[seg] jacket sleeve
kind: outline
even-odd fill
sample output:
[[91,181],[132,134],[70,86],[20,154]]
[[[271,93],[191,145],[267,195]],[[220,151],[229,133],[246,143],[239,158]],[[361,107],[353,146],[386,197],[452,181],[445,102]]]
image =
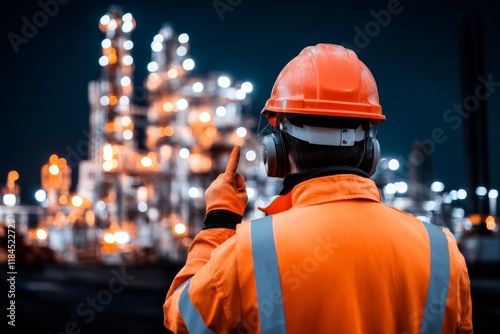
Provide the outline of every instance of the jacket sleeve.
[[470,287],[470,281],[466,265],[464,259],[463,270],[459,278],[459,283],[461,290],[459,296],[462,308],[461,321],[458,328],[457,333],[464,334],[473,334],[472,309],[472,303]]
[[[195,237],[188,251],[187,260],[184,266],[175,277],[168,292],[163,307],[165,327],[175,333],[183,333],[194,332],[198,333],[229,332],[234,325],[228,318],[227,299],[227,292],[221,290],[221,276],[237,285],[235,274],[231,276],[231,270],[234,270],[234,239],[235,230],[223,228],[212,228],[214,229],[203,230]],[[225,291],[232,287],[225,287]],[[224,269],[224,273],[219,272]]]
[[448,230],[444,230],[450,244],[450,256],[455,266],[456,276],[456,280],[450,283],[448,292],[450,301],[455,305],[459,321],[458,326],[456,329],[456,333],[465,334],[473,334],[472,311],[472,305],[470,281],[467,265],[464,257],[458,248],[456,240],[452,233]]

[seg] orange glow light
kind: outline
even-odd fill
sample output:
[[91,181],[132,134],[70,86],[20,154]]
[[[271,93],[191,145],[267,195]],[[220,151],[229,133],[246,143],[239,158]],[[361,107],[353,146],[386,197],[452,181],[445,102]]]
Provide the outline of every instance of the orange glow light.
[[173,127],[169,126],[168,126],[164,128],[163,129],[163,134],[166,136],[172,136],[174,134],[174,130]]
[[15,181],[19,179],[19,173],[17,171],[13,170],[8,173],[8,180]]
[[48,235],[47,230],[43,228],[39,228],[36,232],[36,236],[39,240],[43,240],[47,239]]
[[49,159],[49,163],[53,165],[59,164],[58,163],[58,156],[56,154],[52,154]]
[[118,100],[117,101],[117,97],[113,95],[109,97],[110,103],[109,101],[110,105],[116,105]]
[[59,203],[62,205],[66,205],[68,203],[68,199],[66,195],[61,195],[59,198]]
[[213,126],[210,126],[205,129],[205,133],[207,137],[213,137],[215,136],[217,132],[217,128]]
[[108,57],[109,61],[109,64],[115,64],[117,61],[117,57],[115,53],[110,53]]
[[165,102],[163,105],[163,110],[166,112],[170,112],[172,111],[174,106],[173,105],[171,102]]
[[180,235],[184,235],[182,234],[186,233],[187,229],[185,225],[181,223],[176,223],[178,224],[175,224],[173,229],[175,234]]
[[177,77],[178,75],[178,71],[175,69],[171,69],[167,72],[167,76],[172,79]]
[[495,218],[491,215],[486,218],[486,225],[487,229],[492,230],[495,228],[496,225]]

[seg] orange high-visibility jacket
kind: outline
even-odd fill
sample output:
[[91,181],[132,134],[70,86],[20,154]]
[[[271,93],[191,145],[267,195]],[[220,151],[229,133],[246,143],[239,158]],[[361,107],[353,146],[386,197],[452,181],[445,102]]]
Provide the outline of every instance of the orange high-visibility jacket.
[[268,216],[238,225],[236,230],[219,228],[203,230],[196,236],[190,247],[186,264],[173,281],[164,304],[164,325],[175,333],[370,333],[472,333],[470,285],[466,264],[453,236],[448,230],[421,221],[414,217],[381,202],[378,189],[371,179],[350,174],[343,174],[313,178],[298,184],[286,195],[278,196],[270,206],[264,210]]

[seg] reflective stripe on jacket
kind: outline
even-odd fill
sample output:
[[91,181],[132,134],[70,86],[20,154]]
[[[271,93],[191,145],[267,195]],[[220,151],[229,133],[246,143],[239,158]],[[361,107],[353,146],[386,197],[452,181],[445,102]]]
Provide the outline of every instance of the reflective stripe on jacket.
[[344,174],[317,178],[302,182],[287,195],[278,197],[266,210],[274,215],[238,225],[237,232],[223,229],[203,230],[194,240],[190,248],[186,265],[175,278],[164,305],[165,326],[175,332],[208,333],[407,333],[472,333],[470,286],[465,262],[451,233],[439,227],[424,223],[412,216],[380,202],[378,190],[372,180],[354,175]]

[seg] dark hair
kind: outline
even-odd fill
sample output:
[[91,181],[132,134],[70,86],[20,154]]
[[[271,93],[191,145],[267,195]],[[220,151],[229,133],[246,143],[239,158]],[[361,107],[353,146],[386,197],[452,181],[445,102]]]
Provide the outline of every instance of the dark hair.
[[[357,167],[363,158],[364,152],[365,141],[355,142],[354,146],[331,146],[311,144],[305,141],[293,137],[286,132],[282,132],[285,144],[299,172],[321,167],[336,166],[344,166]],[[305,124],[313,126],[317,126],[337,128],[356,128],[361,124],[365,130],[369,129],[370,123],[366,120],[337,117],[310,116],[296,115],[297,116],[287,117],[288,120],[296,125]]]

